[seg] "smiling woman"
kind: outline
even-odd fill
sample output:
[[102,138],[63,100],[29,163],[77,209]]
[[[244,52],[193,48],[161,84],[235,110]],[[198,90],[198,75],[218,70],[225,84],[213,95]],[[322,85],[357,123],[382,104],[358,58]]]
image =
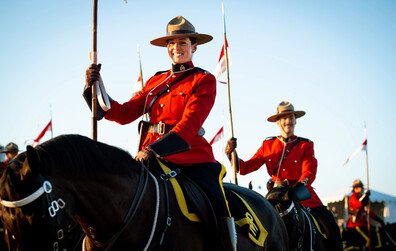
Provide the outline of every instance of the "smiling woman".
[[[205,131],[202,127],[214,104],[216,96],[216,80],[214,76],[205,70],[194,66],[192,59],[198,45],[206,43],[212,40],[212,36],[196,32],[194,27],[188,20],[181,16],[177,16],[167,24],[166,35],[152,40],[151,44],[162,47],[167,47],[168,54],[172,62],[171,70],[158,72],[148,80],[142,90],[124,104],[111,100],[111,107],[106,106],[100,113],[104,115],[105,119],[123,124],[128,124],[146,114],[150,116],[150,121],[142,121],[140,129],[141,137],[139,144],[139,151],[135,159],[142,162],[155,161],[155,157],[161,157],[152,149],[165,148],[175,144],[172,140],[176,137],[180,138],[190,146],[189,150],[168,156],[161,156],[163,160],[175,170],[181,170],[202,187],[213,206],[219,228],[215,230],[219,234],[223,248],[227,250],[236,250],[236,233],[234,221],[230,214],[222,185],[222,180],[226,173],[225,167],[215,160],[211,146],[203,136]],[[92,64],[86,72],[86,89],[84,93],[86,100],[90,101],[91,86],[97,81],[101,81],[100,66]]]

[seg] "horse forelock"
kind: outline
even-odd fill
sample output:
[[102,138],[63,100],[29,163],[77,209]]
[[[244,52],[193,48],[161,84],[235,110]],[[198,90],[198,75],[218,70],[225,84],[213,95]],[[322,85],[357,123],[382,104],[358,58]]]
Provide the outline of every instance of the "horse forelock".
[[38,145],[36,148],[39,158],[40,165],[44,172],[60,171],[73,175],[88,175],[100,172],[107,172],[123,174],[130,172],[137,163],[131,156],[130,154],[123,150],[100,142],[94,141],[87,137],[79,135],[69,134],[71,135],[62,135]]

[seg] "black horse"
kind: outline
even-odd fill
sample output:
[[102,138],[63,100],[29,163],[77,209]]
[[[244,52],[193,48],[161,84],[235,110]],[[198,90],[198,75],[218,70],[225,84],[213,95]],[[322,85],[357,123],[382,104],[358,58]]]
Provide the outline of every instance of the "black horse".
[[[56,224],[57,219],[76,219],[86,234],[83,244],[84,250],[184,250],[215,250],[219,241],[205,223],[189,221],[179,209],[175,197],[170,194],[173,188],[169,187],[169,192],[158,185],[161,181],[157,171],[150,171],[153,167],[148,168],[135,160],[125,151],[78,135],[63,135],[46,142],[34,148],[28,146],[25,161],[19,163],[19,168],[8,167],[0,172],[0,203],[0,219],[14,236],[19,250],[54,250],[53,244],[58,240]],[[231,190],[238,194],[247,201],[267,232],[263,246],[259,246],[238,228],[238,250],[288,250],[288,239],[286,229],[279,215],[263,197],[253,191],[229,184]]]
[[344,250],[369,250],[369,245],[371,245],[371,250],[385,251],[389,251],[396,250],[396,223],[391,224],[387,224],[384,226],[371,226],[370,231],[371,235],[369,237],[368,233],[367,228],[360,227],[358,228],[346,228],[342,233],[342,237],[344,244]]
[[333,250],[317,227],[316,223],[310,214],[299,202],[295,195],[293,188],[288,185],[287,181],[275,183],[274,187],[267,193],[266,198],[275,208],[279,213],[283,220],[288,230],[290,250]]

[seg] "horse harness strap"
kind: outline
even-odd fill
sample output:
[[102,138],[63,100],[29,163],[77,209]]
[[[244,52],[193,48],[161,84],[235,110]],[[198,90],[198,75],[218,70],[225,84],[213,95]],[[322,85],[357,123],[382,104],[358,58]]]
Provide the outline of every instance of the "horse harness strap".
[[187,71],[181,75],[181,76],[171,83],[166,85],[160,92],[155,95],[150,104],[148,108],[148,113],[152,112],[151,111],[151,109],[155,101],[162,95],[169,90],[170,90],[170,87],[184,79],[198,71],[200,70],[194,67],[193,69]]
[[[133,218],[137,210],[140,205],[141,201],[146,189],[148,181],[148,171],[142,161],[142,166],[139,180],[137,189],[135,195],[127,213],[122,223],[120,228],[105,244],[100,247],[101,249],[107,250],[110,250],[120,235],[123,231],[129,224]],[[105,249],[103,247],[103,246],[107,246],[107,248]]]
[[161,174],[160,177],[163,181],[165,194],[166,206],[166,223],[162,233],[160,239],[159,245],[161,246],[162,244],[167,230],[171,225],[172,220],[170,216],[170,210],[169,193],[168,184],[169,178],[173,178],[177,176],[180,172],[180,169],[176,169],[178,170],[171,171],[167,174]]
[[296,139],[288,150],[286,150],[283,156],[284,157],[281,157],[272,173],[273,176],[277,174],[276,173],[280,166],[280,164],[286,157],[292,149],[301,139],[300,137],[296,137],[298,138]]

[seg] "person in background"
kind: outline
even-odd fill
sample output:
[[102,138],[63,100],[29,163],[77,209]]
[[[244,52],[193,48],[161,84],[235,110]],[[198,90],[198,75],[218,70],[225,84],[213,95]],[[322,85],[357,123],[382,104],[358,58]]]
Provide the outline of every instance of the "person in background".
[[[165,157],[160,160],[171,166],[175,166],[201,186],[213,204],[220,228],[220,237],[222,245],[225,250],[236,250],[236,232],[234,222],[229,210],[222,187],[222,180],[225,174],[225,168],[215,160],[210,144],[203,138],[204,131],[202,127],[214,104],[216,95],[216,80],[214,76],[205,70],[194,66],[192,59],[197,50],[197,46],[212,41],[212,36],[196,32],[194,27],[188,20],[181,16],[177,16],[168,23],[166,30],[166,35],[152,40],[151,44],[161,47],[165,47],[172,62],[170,70],[158,72],[147,81],[143,89],[128,101],[122,104],[109,98],[111,105],[98,113],[103,114],[105,119],[122,124],[127,124],[132,122],[147,113],[150,117],[149,125],[143,131],[139,151],[135,159],[139,161],[146,161],[153,157],[152,147],[159,144],[171,147],[173,143],[167,139],[176,136],[180,137],[191,146],[190,150]],[[86,71],[86,87],[84,93],[89,106],[92,82],[101,81],[100,70],[101,66],[92,64]]]
[[[298,137],[294,134],[294,130],[297,123],[296,119],[305,115],[305,111],[296,111],[291,103],[287,101],[282,101],[277,107],[275,115],[270,116],[267,121],[276,123],[280,130],[280,136],[269,137],[264,140],[262,144],[253,157],[246,161],[239,159],[239,165],[240,167],[239,174],[244,175],[256,171],[265,163],[268,173],[272,177],[267,185],[270,191],[274,182],[288,181],[290,186],[294,186],[299,183],[303,183],[311,194],[311,198],[307,200],[301,201],[302,205],[310,209],[310,211],[329,232],[332,246],[334,246],[333,250],[342,250],[342,246],[340,230],[332,214],[322,203],[318,196],[312,188],[312,184],[315,180],[317,169],[317,162],[314,152],[314,143],[309,139]],[[237,145],[236,138],[232,138],[228,140],[225,153],[231,161],[231,154],[235,149]]]
[[8,143],[5,148],[0,153],[5,153],[6,159],[4,163],[6,164],[11,160],[18,154],[19,150],[18,145],[12,142]]
[[[349,199],[349,214],[347,222],[347,228],[351,228],[360,227],[364,230],[367,230],[368,225],[367,218],[367,212],[366,207],[369,201],[370,191],[366,190],[363,194],[364,188],[362,181],[357,178],[353,183],[352,194]],[[370,217],[379,223],[383,226],[385,222],[372,211],[370,211]]]
[[0,145],[0,168],[6,167],[7,166],[6,161],[6,157],[5,153],[1,152],[4,150],[4,146]]

